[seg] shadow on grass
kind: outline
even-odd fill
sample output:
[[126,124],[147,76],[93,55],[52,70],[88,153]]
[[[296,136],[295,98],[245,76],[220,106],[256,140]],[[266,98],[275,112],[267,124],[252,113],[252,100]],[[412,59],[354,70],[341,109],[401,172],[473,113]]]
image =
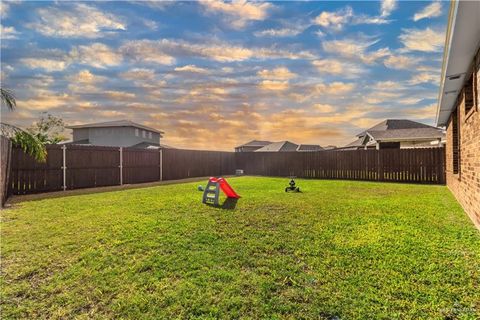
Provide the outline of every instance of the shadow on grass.
[[213,204],[209,203],[207,203],[208,206],[213,207],[218,209],[231,210],[235,209],[236,205],[237,205],[238,199],[236,198],[226,198],[224,202],[221,205],[217,206]]

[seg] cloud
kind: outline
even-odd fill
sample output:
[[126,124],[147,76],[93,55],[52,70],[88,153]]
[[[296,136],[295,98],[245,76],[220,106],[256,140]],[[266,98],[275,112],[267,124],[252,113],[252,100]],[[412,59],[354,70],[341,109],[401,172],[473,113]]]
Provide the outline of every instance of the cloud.
[[281,28],[279,29],[268,29],[254,32],[254,35],[258,37],[290,37],[295,36],[303,32],[305,28]]
[[442,51],[444,44],[445,40],[445,36],[443,31],[437,31],[428,27],[424,30],[416,29],[404,29],[402,33],[399,37],[399,39],[403,44],[404,46],[403,51],[408,51],[439,52]]
[[385,81],[380,81],[375,83],[372,87],[373,90],[376,91],[397,91],[400,89],[404,89],[404,87],[400,84],[398,82],[390,81],[392,80],[389,80]]
[[0,33],[1,39],[5,40],[16,39],[17,39],[20,32],[19,32],[13,27],[7,27],[0,24]]
[[440,1],[435,1],[433,2],[416,13],[414,15],[412,19],[415,21],[420,21],[418,20],[429,18],[438,17],[442,15],[442,5]]
[[414,68],[419,62],[421,60],[417,58],[404,55],[390,55],[389,57],[384,60],[384,64],[387,68],[400,70],[401,69],[410,69]]
[[313,24],[318,25],[322,27],[332,29],[338,31],[342,29],[345,25],[350,24],[354,25],[365,24],[385,24],[391,21],[384,18],[387,16],[370,16],[362,14],[358,15],[354,14],[353,10],[349,5],[344,8],[333,12],[324,11],[313,20]]
[[180,67],[176,67],[174,70],[174,71],[181,72],[198,73],[202,73],[204,74],[208,73],[208,70],[191,64],[192,65],[187,65]]
[[160,40],[142,40],[128,41],[121,46],[120,50],[126,56],[136,61],[146,61],[169,65],[174,63],[177,58],[184,58],[188,57],[203,58],[221,62],[231,62],[247,60],[253,58],[262,59],[285,58],[291,59],[310,58],[315,56],[307,51],[292,52],[280,49],[258,48],[248,48],[223,42],[201,43],[192,43],[181,40],[162,39]]
[[109,13],[105,13],[94,7],[81,3],[59,7],[40,8],[36,11],[37,15],[37,21],[26,25],[30,28],[46,36],[65,38],[96,38],[103,37],[106,32],[112,32],[120,30],[126,30],[126,25],[120,19]]
[[414,85],[425,83],[439,84],[440,80],[440,74],[438,73],[421,72],[412,76],[412,77],[408,82],[409,84]]
[[36,95],[30,98],[25,100],[21,99],[17,99],[17,103],[22,109],[43,111],[44,110],[50,110],[66,106],[74,102],[74,101],[70,95],[63,93],[58,93],[48,90],[37,90]]
[[381,5],[381,16],[384,17],[388,17],[392,12],[392,11],[396,9],[397,5],[397,4],[396,0],[382,0]]
[[402,110],[402,114],[403,113],[409,116],[415,117],[421,119],[432,118],[432,116],[435,112],[437,105],[438,104],[434,103],[423,107],[415,108],[409,108]]
[[77,73],[73,74],[66,77],[69,82],[68,88],[71,92],[80,93],[95,93],[100,92],[99,83],[103,83],[107,80],[105,77],[96,75],[92,73],[89,70],[85,69],[80,71]]
[[78,62],[84,64],[94,67],[99,68],[105,68],[119,65],[122,61],[122,55],[113,50],[105,44],[99,43],[93,43],[89,45],[83,45],[76,47],[70,52],[70,56]]
[[105,77],[101,77],[93,74],[88,70],[84,69],[73,75],[69,76],[69,80],[73,82],[76,82],[82,84],[93,84],[97,83],[106,79]]
[[366,72],[364,68],[352,62],[348,61],[338,60],[340,59],[327,58],[329,59],[324,59],[316,60],[312,61],[312,65],[321,73],[326,73],[334,75],[341,75],[346,78],[354,78]]
[[314,23],[325,28],[330,28],[338,30],[342,29],[344,25],[348,23],[353,16],[353,11],[351,7],[347,6],[346,8],[339,10],[335,12],[330,12],[324,11],[314,19]]
[[287,90],[289,87],[289,80],[296,77],[297,75],[291,72],[288,68],[284,67],[279,67],[269,70],[265,69],[258,71],[257,75],[265,80],[260,81],[259,87],[264,90],[281,91]]
[[363,15],[353,16],[352,23],[353,25],[366,24],[377,24],[375,25],[387,24],[391,22],[391,20],[388,20],[383,17]]
[[135,61],[143,61],[152,62],[165,65],[170,65],[175,62],[175,58],[172,56],[167,54],[163,51],[165,43],[163,43],[163,40],[159,41],[147,40],[135,40],[131,41],[128,41],[120,47],[120,51],[126,56]]
[[296,77],[297,75],[296,74],[291,72],[288,68],[284,67],[280,67],[270,70],[264,69],[258,72],[257,75],[265,79],[271,79],[288,80]]
[[250,21],[258,21],[265,20],[268,16],[268,12],[273,6],[272,4],[264,2],[248,2],[245,0],[238,0],[230,2],[224,2],[220,0],[205,0],[199,2],[204,6],[207,11],[218,13],[227,16],[226,21],[228,21],[228,25],[238,29],[243,28]]
[[336,81],[331,83],[327,84],[322,83],[315,85],[314,89],[317,94],[321,94],[342,95],[348,93],[354,90],[356,84],[352,83],[348,83]]
[[281,91],[283,91],[289,88],[289,83],[288,81],[270,80],[262,80],[260,83],[259,87],[264,90]]
[[391,91],[386,90],[388,91],[376,91],[372,92],[364,97],[365,102],[369,104],[382,104],[386,102],[390,104],[396,101],[401,97],[403,93]]
[[0,4],[0,17],[2,18],[6,18],[8,15],[10,7],[8,3],[5,1],[1,1]]
[[325,104],[314,104],[313,109],[321,113],[330,113],[335,111],[335,107],[331,106],[333,105]]
[[121,91],[117,91],[112,90],[108,91],[105,91],[105,93],[110,99],[117,100],[121,101],[134,99],[137,96],[133,93],[132,93]]
[[155,77],[155,73],[154,71],[150,69],[139,68],[135,68],[128,71],[124,72],[120,74],[120,77],[127,80],[140,81],[150,81],[154,79]]
[[368,48],[378,42],[378,40],[364,39],[361,37],[357,39],[349,38],[341,40],[336,40],[324,41],[322,44],[323,48],[326,52],[333,53],[337,54],[343,57],[351,59],[358,59],[365,63],[370,64],[375,62],[379,59],[389,55],[390,53],[389,48],[383,48],[373,51],[366,52]]
[[20,62],[29,68],[34,69],[43,69],[47,71],[48,72],[61,71],[68,67],[70,61],[66,60],[60,60],[41,58],[35,59],[37,58],[25,58],[20,60]]

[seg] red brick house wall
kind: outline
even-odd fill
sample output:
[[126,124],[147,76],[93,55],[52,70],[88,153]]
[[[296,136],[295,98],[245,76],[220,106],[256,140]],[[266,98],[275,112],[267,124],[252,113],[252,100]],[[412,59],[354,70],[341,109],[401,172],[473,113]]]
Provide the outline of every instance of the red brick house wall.
[[[475,74],[477,81],[475,85],[475,105],[467,115],[465,111],[465,98],[462,90],[458,99],[457,106],[459,141],[459,170],[457,175],[453,171],[453,134],[452,115],[450,118],[447,127],[446,162],[446,172],[447,186],[451,191],[467,213],[480,229],[480,107],[479,90],[480,83],[479,77]],[[474,70],[478,70],[478,64],[476,65]],[[479,59],[477,57],[477,64]]]

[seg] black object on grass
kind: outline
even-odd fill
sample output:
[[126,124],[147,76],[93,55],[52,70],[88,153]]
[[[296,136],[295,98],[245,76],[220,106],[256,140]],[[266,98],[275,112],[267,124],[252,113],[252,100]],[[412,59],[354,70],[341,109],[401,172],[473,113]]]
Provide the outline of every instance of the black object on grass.
[[294,180],[294,177],[292,177],[289,183],[289,186],[285,188],[285,192],[300,192],[300,188],[295,186],[297,185],[296,184]]

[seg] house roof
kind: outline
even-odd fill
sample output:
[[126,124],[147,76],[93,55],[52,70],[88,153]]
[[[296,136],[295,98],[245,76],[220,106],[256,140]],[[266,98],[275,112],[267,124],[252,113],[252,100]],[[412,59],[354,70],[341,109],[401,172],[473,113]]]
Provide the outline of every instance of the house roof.
[[301,144],[297,147],[296,151],[319,151],[324,149],[319,145],[305,144]]
[[399,129],[409,129],[428,128],[432,128],[436,130],[440,130],[438,128],[434,127],[418,122],[410,120],[404,119],[387,119],[374,126],[358,134],[357,133],[357,137],[363,137],[367,132],[376,131],[387,131]]
[[345,147],[358,147],[363,146],[363,142],[364,138],[362,137],[361,137],[356,140],[346,145]]
[[287,141],[282,141],[278,142],[275,142],[267,145],[259,149],[255,150],[255,152],[279,152],[296,151],[298,147],[298,145],[294,143]]
[[89,128],[93,128],[114,127],[133,127],[142,129],[150,131],[161,134],[165,133],[162,131],[156,130],[156,129],[139,124],[129,120],[117,120],[115,121],[101,122],[95,123],[67,126],[66,128],[72,129]]
[[410,140],[433,139],[439,139],[444,137],[444,132],[440,129],[430,127],[432,128],[423,128],[401,129],[397,129],[382,131],[368,131],[368,133],[371,137],[377,141],[394,140],[403,140],[407,139]]
[[164,144],[153,143],[149,142],[142,142],[135,145],[131,146],[132,148],[151,149],[176,149],[172,147]]
[[436,116],[436,125],[441,126],[445,126],[455,105],[458,96],[465,82],[465,78],[471,63],[480,45],[478,36],[480,33],[480,1],[451,1],[448,23],[446,33],[445,45],[442,68],[438,101]]
[[236,147],[236,148],[243,147],[263,147],[272,143],[271,141],[251,140],[253,141],[251,141],[246,143]]

